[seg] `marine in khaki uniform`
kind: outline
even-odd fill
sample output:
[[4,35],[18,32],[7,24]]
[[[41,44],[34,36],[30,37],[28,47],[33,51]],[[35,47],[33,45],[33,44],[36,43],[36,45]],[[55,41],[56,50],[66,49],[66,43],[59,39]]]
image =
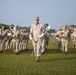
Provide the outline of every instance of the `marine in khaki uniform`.
[[19,49],[20,37],[20,31],[17,25],[16,24],[14,31],[13,30],[14,36],[14,42],[15,46],[14,44],[15,48],[14,46],[14,52],[18,55],[20,49]]
[[33,43],[34,51],[36,58],[37,63],[39,60],[40,54],[41,56],[40,51],[41,45],[42,41],[41,43],[41,39],[44,35],[44,32],[42,26],[39,22],[39,17],[35,17],[34,24],[33,23],[30,29],[30,39],[31,39]]
[[46,51],[49,44],[49,35],[47,31],[45,31],[45,49]]
[[0,53],[2,50],[1,49],[2,37],[2,29],[0,29]]
[[61,40],[62,38],[60,32],[61,32],[61,28],[58,28],[58,30],[55,35],[56,37],[56,39],[58,43],[58,49],[62,50],[60,49],[62,49],[62,44]]
[[69,35],[69,31],[66,24],[63,26],[63,29],[60,34],[62,35],[62,40],[61,38],[62,46],[62,53],[63,51],[66,55],[68,51],[68,47],[69,37],[68,33]]
[[44,35],[45,39],[45,49],[46,51],[49,44],[50,31],[51,28],[49,24],[45,23],[44,25],[45,33],[45,37]]
[[74,48],[76,49],[76,30],[75,28],[72,34],[71,33],[71,37],[73,44]]
[[41,52],[40,50],[41,54],[44,54],[46,47],[45,42],[46,40],[45,39],[45,29],[43,24],[42,26],[42,32],[44,32],[43,34],[39,36],[39,38],[41,41]]
[[28,48],[28,32],[27,34],[26,29],[23,29],[21,34],[21,38],[20,38],[22,46],[22,50],[24,50]]
[[7,35],[5,36],[6,38],[5,49],[6,51],[11,48],[10,44],[12,39],[11,32],[10,30],[6,30]]
[[6,37],[6,32],[4,27],[3,25],[1,31],[2,29],[1,33],[2,31],[1,39],[2,37],[1,41],[2,39],[1,44],[1,51],[4,51],[5,49]]

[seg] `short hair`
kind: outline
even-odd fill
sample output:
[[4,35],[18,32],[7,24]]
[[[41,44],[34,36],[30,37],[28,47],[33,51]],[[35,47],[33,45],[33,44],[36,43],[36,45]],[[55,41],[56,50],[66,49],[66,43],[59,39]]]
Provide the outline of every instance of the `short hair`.
[[37,15],[35,18],[36,21],[36,19],[39,20],[39,17]]

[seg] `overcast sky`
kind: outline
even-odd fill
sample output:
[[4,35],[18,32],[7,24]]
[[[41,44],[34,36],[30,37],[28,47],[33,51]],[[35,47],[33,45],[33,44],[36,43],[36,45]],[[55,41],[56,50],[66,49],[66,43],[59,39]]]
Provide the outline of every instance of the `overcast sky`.
[[51,28],[56,29],[61,26],[65,24],[70,24],[68,25],[73,24],[75,24],[76,26],[76,0],[0,0],[0,23],[9,24],[9,25],[12,24],[19,24],[19,26],[27,26],[27,27],[31,26],[32,23],[34,23],[34,18],[35,16],[39,16],[40,18],[40,23],[45,24],[43,23],[47,23],[51,25]]

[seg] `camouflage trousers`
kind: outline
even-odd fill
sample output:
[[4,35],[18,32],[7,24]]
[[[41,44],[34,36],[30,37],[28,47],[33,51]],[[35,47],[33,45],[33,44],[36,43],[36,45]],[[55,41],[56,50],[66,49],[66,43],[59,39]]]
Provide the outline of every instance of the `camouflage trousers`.
[[68,52],[68,41],[66,40],[62,40],[62,52]]
[[41,54],[40,55],[41,45],[41,40],[35,41],[32,40],[33,44],[34,51],[33,51],[35,55],[35,56],[39,57]]

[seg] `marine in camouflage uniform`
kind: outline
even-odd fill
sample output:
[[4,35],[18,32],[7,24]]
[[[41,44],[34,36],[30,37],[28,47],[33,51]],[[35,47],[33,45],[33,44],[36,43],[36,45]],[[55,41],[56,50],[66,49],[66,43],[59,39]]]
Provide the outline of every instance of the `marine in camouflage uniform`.
[[71,37],[73,44],[73,46],[76,50],[76,30],[75,28],[72,34],[71,33]]
[[41,41],[44,35],[44,33],[42,29],[43,29],[42,24],[39,23],[39,17],[35,17],[35,21],[34,24],[31,25],[30,32],[30,39],[31,39],[33,43],[34,51],[36,57],[36,61],[39,61],[39,58],[41,54],[40,51],[42,50],[40,50],[42,46],[42,41]]
[[13,38],[14,46],[14,52],[18,55],[20,49],[19,49],[20,37],[21,34],[19,29],[17,25],[16,24],[14,31],[13,30],[14,36],[14,40]]
[[63,51],[66,55],[68,52],[68,47],[69,37],[68,33],[69,35],[69,31],[66,24],[63,26],[63,29],[60,34],[62,35],[62,40],[61,38],[62,46],[62,53]]
[[62,44],[61,40],[62,38],[60,32],[61,32],[61,28],[58,28],[58,30],[55,35],[58,43],[58,49],[62,50],[60,49],[62,49]]

